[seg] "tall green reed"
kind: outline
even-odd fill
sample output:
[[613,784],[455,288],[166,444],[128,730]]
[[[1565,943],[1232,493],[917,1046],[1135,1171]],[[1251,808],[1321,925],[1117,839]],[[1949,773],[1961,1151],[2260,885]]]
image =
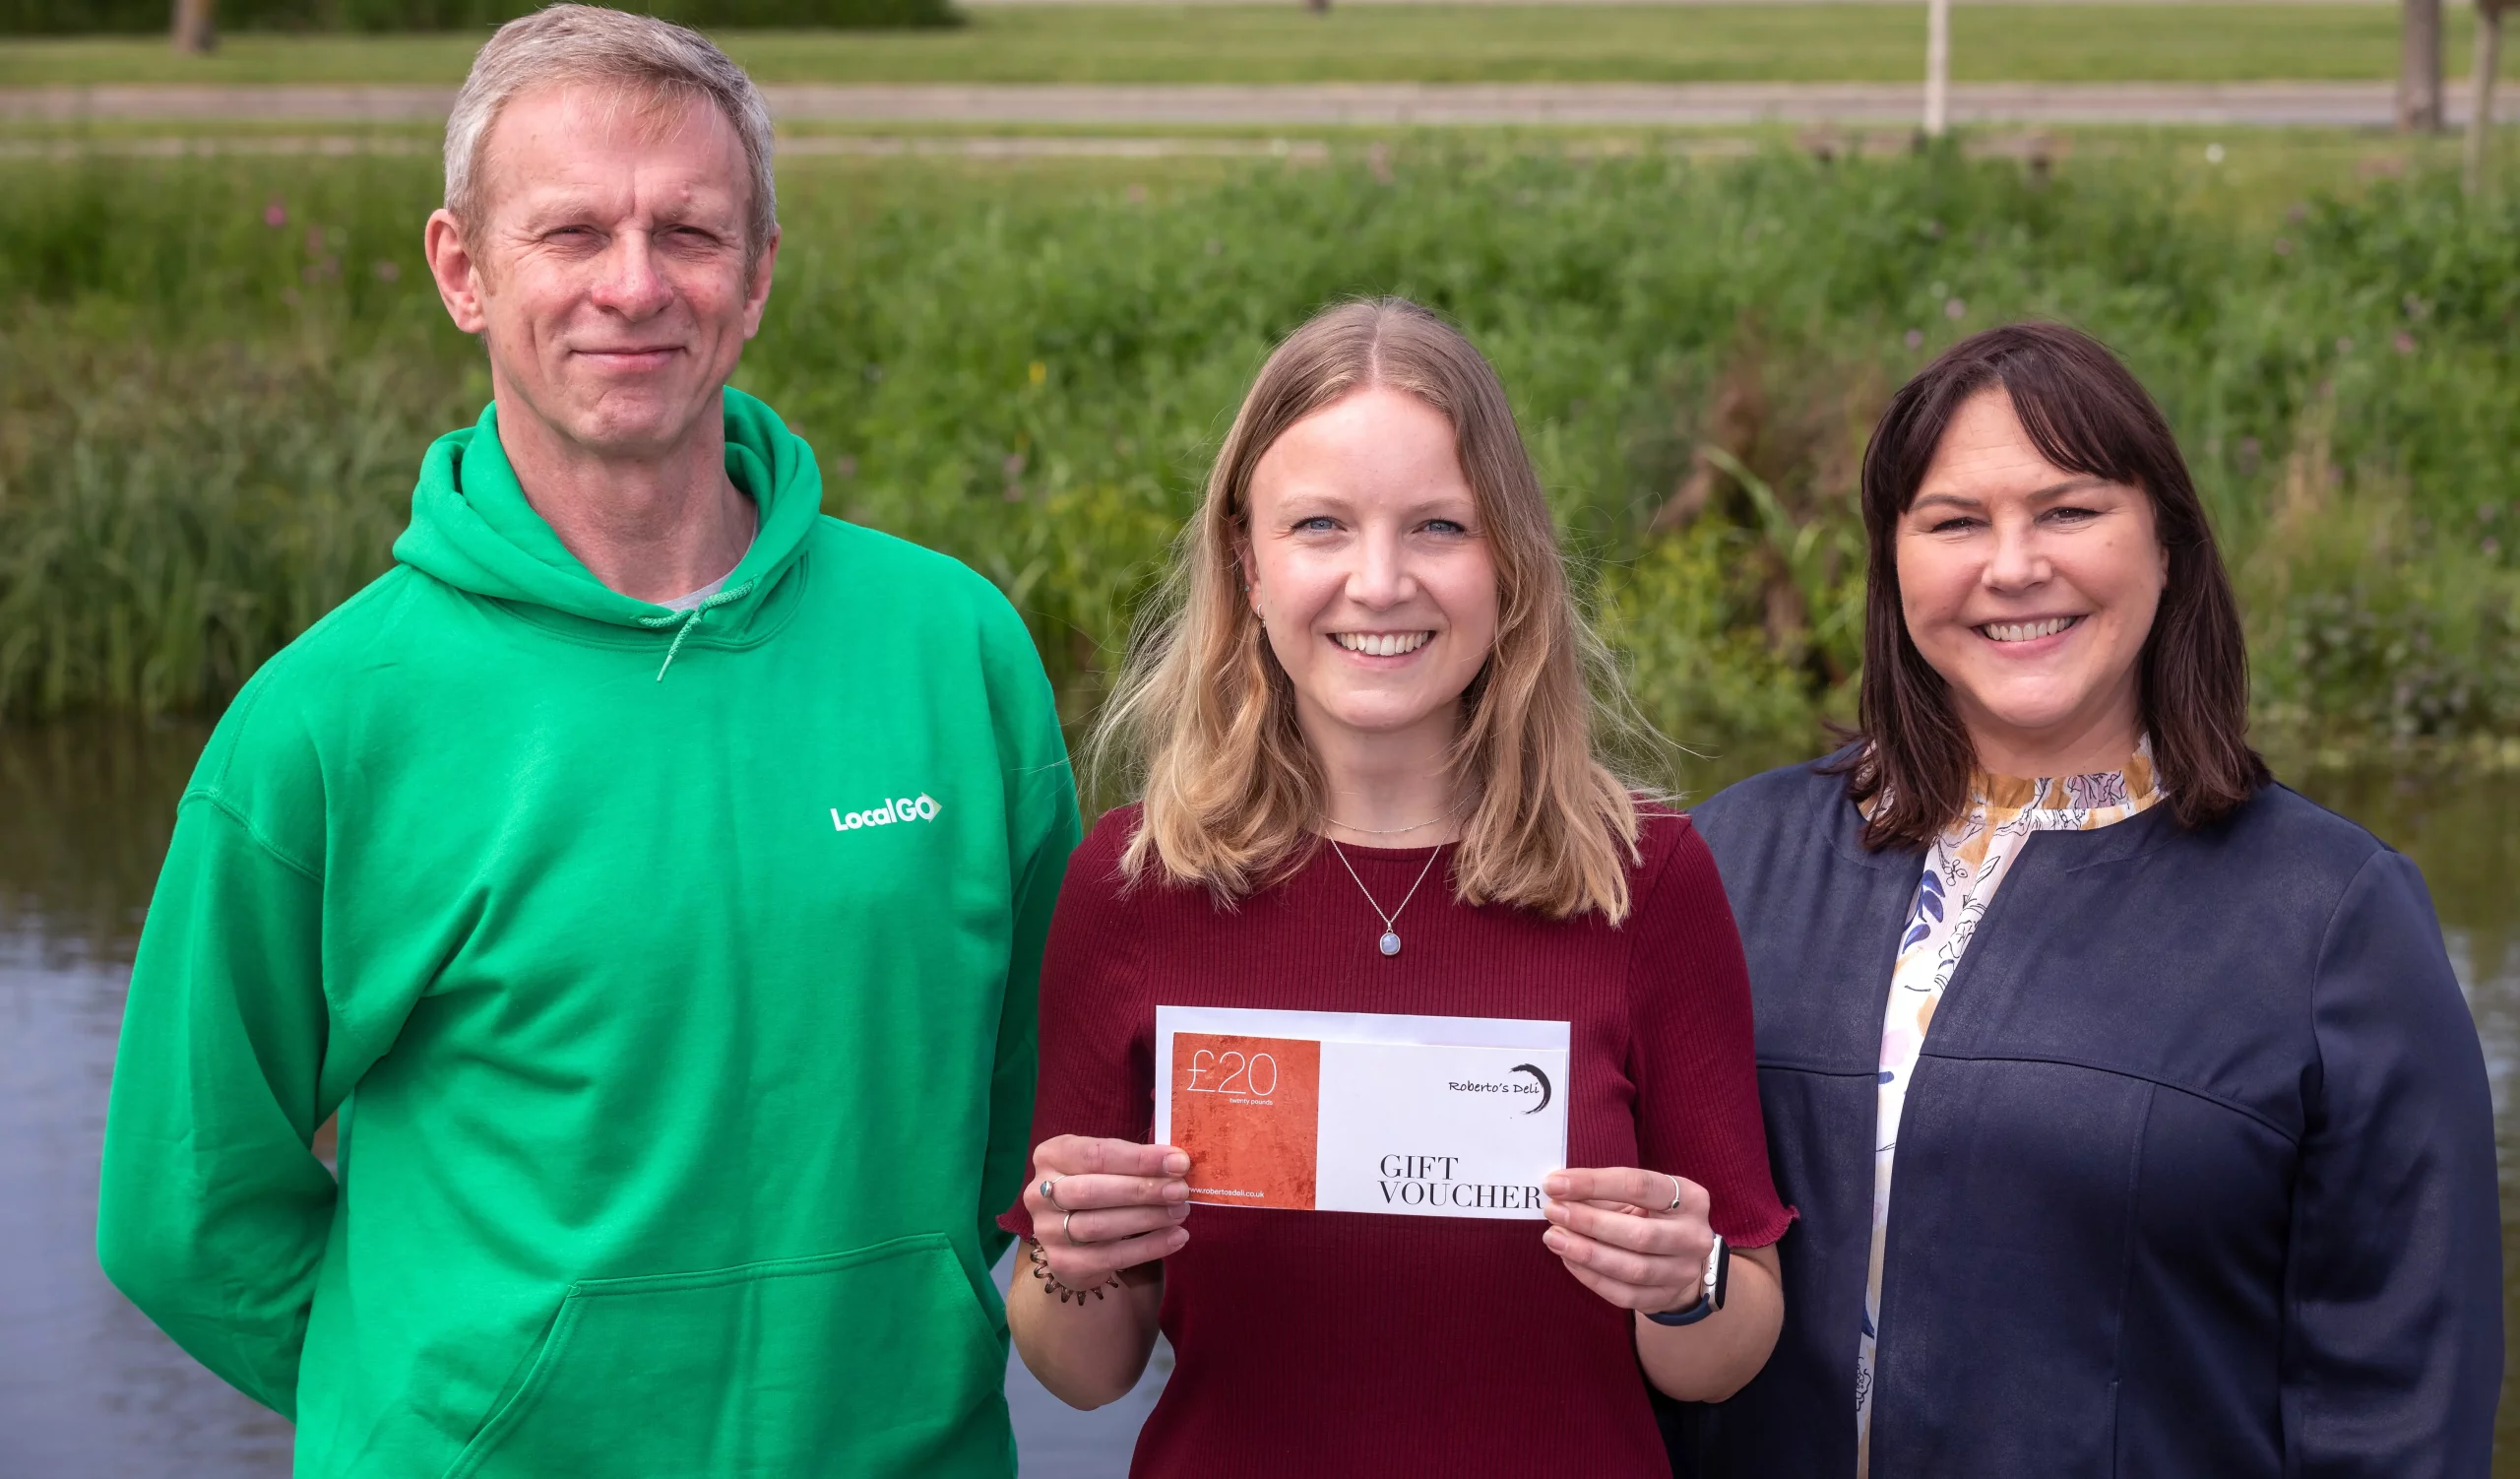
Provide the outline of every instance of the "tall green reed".
[[[815,442],[831,510],[949,550],[998,581],[1031,619],[1072,720],[1089,712],[1246,381],[1273,339],[1331,298],[1400,291],[1458,316],[1504,373],[1595,602],[1656,722],[1684,744],[1800,745],[1850,698],[1860,573],[1851,492],[1865,427],[1890,388],[1959,335],[2015,316],[2064,317],[2115,344],[2170,410],[2247,588],[2267,724],[2335,744],[2507,734],[2519,685],[2503,621],[2516,590],[2509,527],[2520,482],[2520,209],[2473,206],[2430,176],[2320,196],[2275,217],[2216,206],[2145,150],[2042,168],[1935,155],[1831,163],[1783,153],[1714,165],[1421,146],[1395,168],[1263,166],[1221,184],[1156,196],[1106,183],[998,190],[803,163],[783,176],[786,244],[769,321],[738,375]],[[470,418],[483,390],[476,352],[445,326],[413,251],[435,177],[422,161],[13,164],[0,220],[0,714],[212,708],[274,647],[382,564],[426,437]],[[2334,491],[2307,513],[2284,500],[2307,449]],[[2336,636],[2336,603],[2394,624]],[[2351,555],[2374,526],[2390,533],[2386,559]]]

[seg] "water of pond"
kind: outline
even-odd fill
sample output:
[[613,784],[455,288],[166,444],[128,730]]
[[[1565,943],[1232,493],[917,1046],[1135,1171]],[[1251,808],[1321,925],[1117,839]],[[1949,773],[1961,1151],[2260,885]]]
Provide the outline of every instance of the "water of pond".
[[[85,726],[0,732],[0,1473],[15,1479],[149,1479],[179,1472],[196,1479],[274,1479],[288,1472],[286,1426],[209,1376],[165,1340],[100,1277],[92,1252],[97,1152],[130,950],[202,731],[189,727]],[[2303,775],[2301,788],[2410,853],[2424,868],[2482,1035],[2493,1085],[2503,1165],[2506,1267],[2520,1272],[2520,778],[2442,775],[2414,768]],[[1070,1413],[1011,1364],[1009,1389],[1028,1477],[1117,1474],[1162,1379],[1160,1365],[1130,1399],[1096,1414]],[[2495,1470],[2500,1479],[2520,1479],[2520,1404],[2504,1401]],[[2506,1325],[2520,1324],[2506,1288]]]

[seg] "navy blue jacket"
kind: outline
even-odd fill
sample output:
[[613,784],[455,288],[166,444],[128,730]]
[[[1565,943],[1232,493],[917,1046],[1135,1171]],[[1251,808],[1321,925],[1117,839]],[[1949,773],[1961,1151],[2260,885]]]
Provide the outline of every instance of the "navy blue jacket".
[[[2418,868],[2359,827],[2279,787],[2268,787],[2221,824],[2183,831],[2165,805],[2104,829],[2029,836],[1940,1004],[1906,1098],[1881,1302],[1870,1479],[2014,1479],[2018,1476],[2486,1476],[2503,1353],[2494,1128],[2481,1049]],[[1842,778],[1799,765],[1729,788],[1693,813],[1720,866],[1750,964],[1762,1098],[1775,1181],[1801,1217],[1782,1245],[1787,1323],[1763,1373],[1727,1404],[1690,1410],[1673,1433],[1679,1473],[1849,1479],[1856,1460],[1854,1376],[1868,1255],[1878,1053],[1895,947],[1922,867],[1917,851],[1866,851]]]

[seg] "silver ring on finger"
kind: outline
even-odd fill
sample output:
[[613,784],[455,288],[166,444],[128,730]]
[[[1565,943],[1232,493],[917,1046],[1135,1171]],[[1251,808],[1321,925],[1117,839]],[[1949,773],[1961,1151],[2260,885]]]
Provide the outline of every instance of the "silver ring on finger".
[[1061,1231],[1063,1240],[1074,1246],[1086,1246],[1087,1240],[1080,1240],[1074,1237],[1071,1226],[1074,1212],[1064,1212],[1062,1216]]
[[1055,1190],[1057,1183],[1064,1178],[1056,1176],[1042,1178],[1038,1189],[1040,1196],[1055,1210],[1068,1211],[1058,1201]]
[[1674,1175],[1666,1172],[1667,1177],[1673,1183],[1673,1193],[1670,1204],[1663,1210],[1666,1214],[1675,1211],[1679,1208],[1683,1194],[1683,1183]]

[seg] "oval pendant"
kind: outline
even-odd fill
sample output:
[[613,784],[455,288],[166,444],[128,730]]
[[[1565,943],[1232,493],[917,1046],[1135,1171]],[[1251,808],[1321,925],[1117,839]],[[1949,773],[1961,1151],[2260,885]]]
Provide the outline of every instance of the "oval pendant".
[[1395,956],[1400,952],[1402,945],[1401,937],[1394,932],[1387,930],[1380,937],[1378,941],[1380,952],[1387,957]]

